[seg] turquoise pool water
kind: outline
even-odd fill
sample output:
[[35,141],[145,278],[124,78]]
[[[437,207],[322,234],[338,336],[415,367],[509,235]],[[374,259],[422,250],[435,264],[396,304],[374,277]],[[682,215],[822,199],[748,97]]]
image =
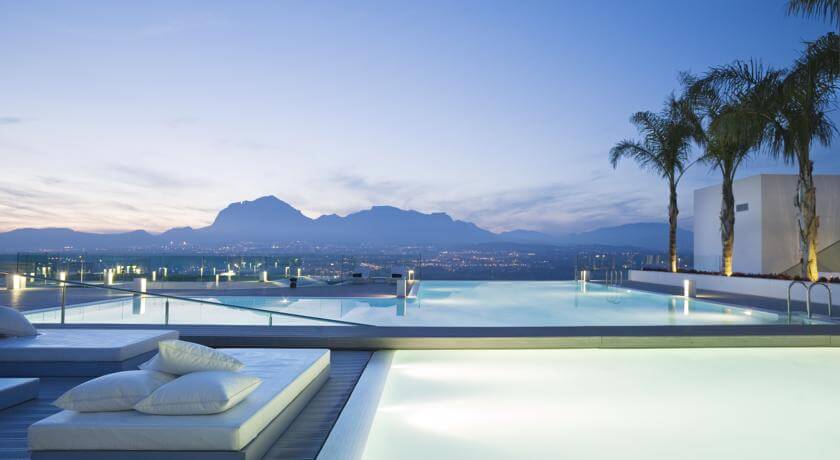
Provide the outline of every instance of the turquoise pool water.
[[[261,310],[257,311],[181,301],[170,301],[168,321],[173,324],[235,324],[239,325],[328,324],[322,321],[291,318],[267,312],[287,313],[380,326],[460,327],[503,326],[606,326],[675,325],[728,325],[773,324],[787,321],[785,315],[674,296],[650,293],[590,283],[584,284],[574,281],[539,282],[467,281],[422,281],[415,298],[308,298],[239,296],[201,297],[202,300]],[[116,323],[159,324],[166,321],[164,299],[148,297],[94,303],[69,307],[66,314],[66,321],[72,323]],[[26,313],[30,320],[37,322],[58,322],[59,312],[53,309]]]

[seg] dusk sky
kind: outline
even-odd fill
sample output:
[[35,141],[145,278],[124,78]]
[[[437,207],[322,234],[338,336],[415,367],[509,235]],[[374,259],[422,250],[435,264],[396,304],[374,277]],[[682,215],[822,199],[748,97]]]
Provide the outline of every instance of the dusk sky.
[[[759,58],[771,66],[787,66],[800,52],[803,43],[832,29],[826,22],[786,16],[784,0],[621,1],[209,2],[53,2],[0,0],[0,229],[59,226],[98,231],[206,226],[227,203],[273,194],[314,217],[331,213],[345,214],[379,204],[430,212],[438,210],[496,231],[519,228],[561,233],[631,222],[665,221],[667,198],[665,182],[627,161],[614,171],[607,160],[609,148],[621,138],[637,136],[627,118],[637,110],[658,110],[666,96],[677,88],[678,71],[700,72],[738,58]],[[692,190],[719,182],[717,173],[699,165],[690,171],[680,188],[681,217],[690,217]],[[816,174],[840,174],[840,139],[831,150],[815,149]],[[742,169],[739,176],[796,171],[780,162],[759,158]]]

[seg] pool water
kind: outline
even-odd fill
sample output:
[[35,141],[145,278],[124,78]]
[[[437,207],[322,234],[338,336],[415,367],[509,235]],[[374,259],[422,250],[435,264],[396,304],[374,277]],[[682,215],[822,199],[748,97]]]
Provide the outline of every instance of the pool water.
[[672,459],[840,459],[840,443],[837,438],[835,409],[840,403],[840,348],[732,348],[728,349],[649,349],[396,351],[375,411],[363,449],[363,459],[486,459]]
[[[785,315],[686,298],[573,281],[506,282],[500,281],[422,281],[415,297],[406,299],[386,298],[308,298],[241,296],[201,297],[211,302],[277,312],[381,326],[454,327],[511,326],[522,327],[547,326],[734,325],[786,323]],[[166,321],[165,300],[148,297],[110,301],[71,307],[66,312],[67,323],[122,323],[159,324]],[[238,324],[245,325],[328,324],[322,321],[289,318],[264,312],[174,300],[170,304],[169,322],[173,324]],[[26,313],[35,322],[58,322],[58,311],[54,310]]]

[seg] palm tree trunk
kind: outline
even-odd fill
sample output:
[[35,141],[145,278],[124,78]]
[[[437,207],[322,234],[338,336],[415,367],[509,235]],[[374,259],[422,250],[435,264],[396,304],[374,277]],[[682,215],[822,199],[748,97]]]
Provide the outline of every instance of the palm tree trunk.
[[813,282],[818,280],[819,274],[817,260],[817,243],[819,220],[816,211],[816,189],[813,177],[813,163],[809,158],[809,152],[805,152],[801,157],[795,204],[797,209],[800,238],[801,273],[803,278],[806,278]]
[[669,250],[670,272],[677,272],[677,250],[676,239],[678,211],[676,182],[672,181],[669,185],[670,193],[668,210],[669,218]]
[[735,208],[733,188],[733,182],[734,178],[732,172],[724,171],[724,176],[722,188],[722,200],[720,217],[721,227],[722,254],[723,264],[722,271],[727,276],[731,276],[733,271],[732,265],[734,242]]

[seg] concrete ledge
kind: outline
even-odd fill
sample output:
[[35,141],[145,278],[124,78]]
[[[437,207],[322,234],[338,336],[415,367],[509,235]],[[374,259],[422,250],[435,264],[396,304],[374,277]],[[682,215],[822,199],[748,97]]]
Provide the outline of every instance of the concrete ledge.
[[[694,280],[697,288],[706,290],[787,300],[788,287],[792,281],[770,279],[713,275],[637,270],[630,270],[628,277],[630,281],[670,286],[681,287],[684,280]],[[812,302],[823,304],[827,303],[827,290],[822,287],[815,287],[812,291]],[[806,289],[801,286],[796,286],[791,291],[791,299],[804,302],[806,297]],[[830,284],[835,302],[840,303],[840,285]]]
[[[514,328],[510,327],[455,328],[388,327],[304,326],[207,326],[185,325],[162,327],[179,331],[182,339],[216,347],[299,347],[366,350],[409,349],[524,349],[565,348],[681,348],[706,347],[840,347],[840,324],[816,325],[718,326],[627,326]],[[82,325],[87,328],[127,329],[149,327],[140,325],[111,325]]]

